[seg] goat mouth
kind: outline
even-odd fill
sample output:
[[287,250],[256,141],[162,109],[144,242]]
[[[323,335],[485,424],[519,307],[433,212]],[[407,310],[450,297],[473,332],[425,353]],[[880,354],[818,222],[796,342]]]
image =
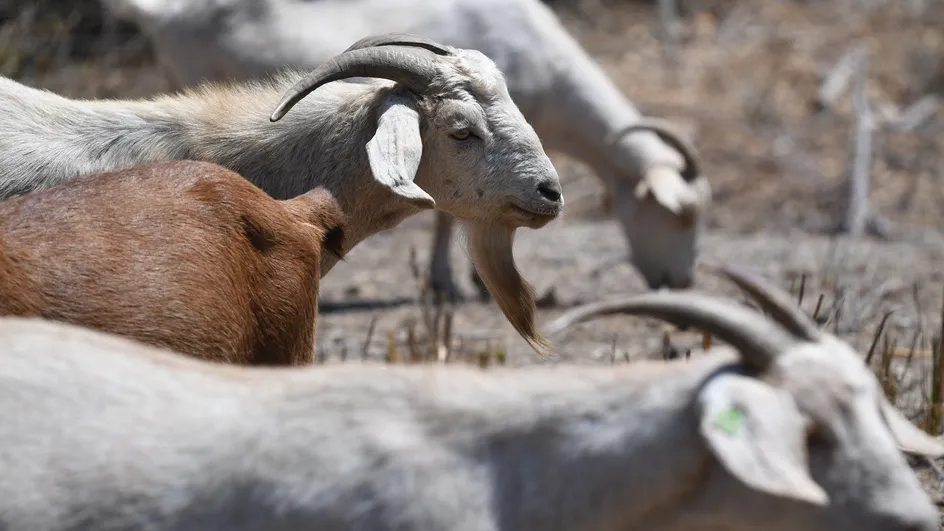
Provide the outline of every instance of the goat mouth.
[[549,206],[541,208],[527,207],[515,202],[509,203],[510,210],[516,219],[520,224],[529,228],[540,228],[557,218],[560,214],[562,209],[560,205],[553,207]]

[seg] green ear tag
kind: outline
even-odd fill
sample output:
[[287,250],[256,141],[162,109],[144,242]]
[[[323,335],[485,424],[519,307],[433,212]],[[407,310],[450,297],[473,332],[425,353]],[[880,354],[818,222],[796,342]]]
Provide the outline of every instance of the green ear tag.
[[742,429],[745,423],[745,416],[742,411],[734,407],[730,407],[719,412],[714,419],[714,425],[718,428],[730,435],[734,435]]

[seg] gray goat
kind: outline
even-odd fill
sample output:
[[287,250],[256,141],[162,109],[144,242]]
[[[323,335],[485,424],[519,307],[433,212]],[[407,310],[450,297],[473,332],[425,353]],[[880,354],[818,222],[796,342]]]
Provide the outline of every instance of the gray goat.
[[[424,209],[439,208],[470,222],[470,254],[485,284],[515,329],[539,352],[548,346],[535,328],[533,289],[518,274],[511,250],[516,227],[540,228],[558,216],[564,206],[558,176],[538,137],[510,97],[501,71],[481,52],[452,48],[414,35],[386,34],[365,37],[306,76],[291,72],[269,80],[233,85],[210,85],[146,101],[77,101],[0,77],[0,198],[50,187],[81,174],[110,171],[147,162],[182,159],[213,162],[237,172],[276,199],[291,198],[319,186],[327,189],[339,202],[349,222],[346,231],[346,251],[369,236],[392,227]],[[321,271],[324,276],[338,260],[332,253],[323,253]],[[361,82],[330,82],[354,77],[382,78]]]
[[[698,167],[693,149],[662,122],[645,120],[574,38],[570,35],[550,9],[538,0],[313,0],[220,0],[161,2],[150,0],[103,0],[121,17],[136,22],[152,40],[159,58],[180,85],[193,85],[203,80],[244,79],[263,76],[284,65],[310,69],[328,60],[361,34],[393,31],[419,34],[458,47],[480,50],[496,62],[507,78],[510,93],[547,148],[567,154],[589,165],[606,185],[618,219],[632,249],[631,261],[650,287],[684,288],[691,285],[701,227],[711,200],[710,186]],[[442,293],[458,296],[449,256],[453,219],[446,212],[438,212],[429,268],[433,288]]]
[[538,366],[481,370],[470,366],[338,365],[285,370],[213,365],[96,332],[49,322],[0,319],[0,527],[6,531],[184,531],[286,531],[290,530],[429,531],[541,530],[546,531],[709,531],[938,531],[938,515],[900,450],[932,456],[944,454],[941,444],[915,427],[885,399],[875,378],[848,344],[820,331],[779,293],[734,269],[728,273],[774,316],[776,323],[738,303],[693,292],[666,291],[639,295],[602,310],[654,316],[703,328],[737,347],[685,361],[628,364],[620,367]]

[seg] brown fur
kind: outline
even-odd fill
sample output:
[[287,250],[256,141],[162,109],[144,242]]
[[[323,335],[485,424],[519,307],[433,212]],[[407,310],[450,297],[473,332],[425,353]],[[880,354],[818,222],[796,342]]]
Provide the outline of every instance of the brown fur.
[[342,255],[344,215],[332,195],[320,188],[286,201],[276,201],[237,173],[208,162],[172,161],[81,177],[49,189],[0,202],[0,315],[39,316],[116,334],[199,358],[244,365],[304,365],[313,361],[322,251]]

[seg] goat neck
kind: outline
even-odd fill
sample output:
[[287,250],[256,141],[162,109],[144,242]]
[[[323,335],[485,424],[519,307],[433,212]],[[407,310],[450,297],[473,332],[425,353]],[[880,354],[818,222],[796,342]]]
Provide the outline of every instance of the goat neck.
[[[607,145],[609,136],[629,124],[639,121],[643,116],[564,27],[548,7],[541,5],[530,7],[536,11],[527,19],[532,22],[527,29],[533,35],[529,42],[542,42],[541,52],[546,63],[545,73],[554,79],[542,84],[552,89],[540,93],[541,105],[533,106],[529,118],[547,148],[566,153],[590,165],[598,175],[605,176],[617,171],[640,175],[650,166],[663,165],[674,167],[681,163],[679,155],[652,133],[642,132],[628,136],[619,142],[615,150]],[[533,92],[535,88],[526,86],[512,86],[511,92]]]

